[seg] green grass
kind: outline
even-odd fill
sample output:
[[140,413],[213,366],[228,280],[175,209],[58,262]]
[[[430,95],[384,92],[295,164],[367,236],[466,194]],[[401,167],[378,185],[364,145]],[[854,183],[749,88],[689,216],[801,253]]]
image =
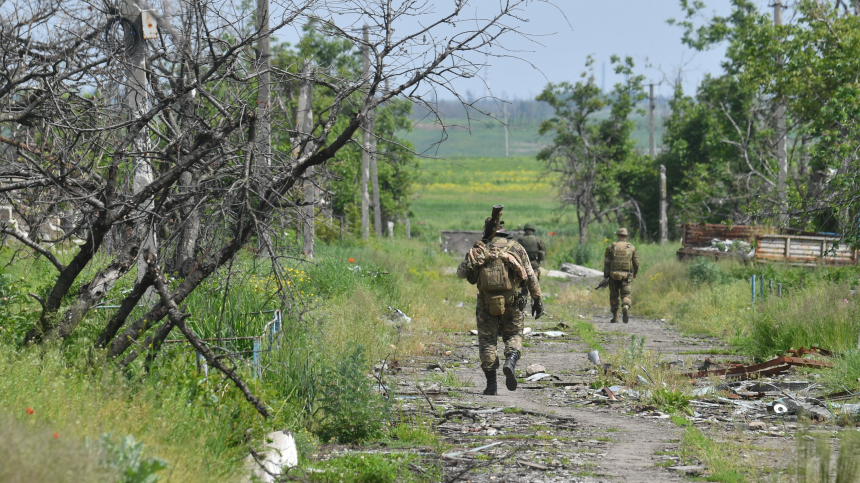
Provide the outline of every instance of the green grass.
[[560,226],[571,222],[569,217],[554,211],[559,205],[550,179],[544,173],[544,166],[534,158],[520,157],[499,159],[487,158],[468,158],[449,160],[433,159],[421,160],[425,171],[412,206],[413,215],[412,222],[413,230],[435,241],[439,230],[480,230],[493,205],[504,204],[505,208],[503,218],[509,228],[516,228],[530,222],[538,225],[539,232],[554,231]]

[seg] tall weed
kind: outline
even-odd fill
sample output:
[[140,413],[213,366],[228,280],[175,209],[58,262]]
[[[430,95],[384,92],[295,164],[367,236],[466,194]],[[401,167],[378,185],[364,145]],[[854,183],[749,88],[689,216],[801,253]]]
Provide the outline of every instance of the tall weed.
[[761,304],[754,310],[745,313],[744,321],[750,326],[749,338],[745,340],[744,346],[750,354],[763,358],[782,353],[791,348],[818,346],[840,352],[856,347],[860,328],[860,298],[851,294],[849,285],[841,284],[820,283],[790,297],[771,299]]

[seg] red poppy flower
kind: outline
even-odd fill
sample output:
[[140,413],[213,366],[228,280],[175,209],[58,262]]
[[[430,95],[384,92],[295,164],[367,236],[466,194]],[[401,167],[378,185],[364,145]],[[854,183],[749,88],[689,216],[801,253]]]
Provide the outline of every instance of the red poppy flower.
[[56,432],[54,432],[53,435],[54,439],[59,439],[59,434]]
[[348,262],[350,263],[354,263],[355,261],[355,259],[353,258],[348,258]]
[[557,234],[556,232],[548,232],[548,235],[553,236]]
[[30,415],[34,414],[34,410],[30,407],[27,407],[26,409],[26,413]]

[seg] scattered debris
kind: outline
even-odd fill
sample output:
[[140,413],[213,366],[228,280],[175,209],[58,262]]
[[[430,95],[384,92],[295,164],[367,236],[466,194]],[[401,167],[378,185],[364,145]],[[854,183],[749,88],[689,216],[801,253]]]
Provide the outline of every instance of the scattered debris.
[[763,422],[759,421],[754,421],[749,423],[748,428],[751,431],[763,431],[767,429],[767,425]]
[[747,366],[741,365],[734,365],[728,368],[724,366],[714,369],[709,368],[695,372],[690,372],[683,374],[686,377],[696,379],[713,375],[723,376],[727,379],[741,379],[745,380],[767,376],[771,376],[783,373],[789,370],[792,366],[803,367],[828,368],[832,366],[829,362],[810,359],[786,356],[782,356],[759,364],[755,364]]
[[560,331],[556,331],[550,330],[552,331],[538,332],[532,332],[529,334],[533,337],[544,337],[555,338],[562,337],[566,334]]
[[705,470],[705,467],[701,466],[672,466],[667,468],[668,470],[683,474],[689,476],[694,476],[702,474]]
[[526,371],[525,373],[527,377],[530,376],[541,373],[546,373],[546,369],[543,365],[537,364],[532,364],[526,367]]
[[597,366],[601,366],[599,352],[598,350],[594,350],[590,352],[589,352],[587,356],[589,360],[593,364]]
[[585,278],[592,278],[603,277],[603,272],[593,269],[582,266],[577,265],[570,263],[562,263],[560,269],[561,271],[578,277]]
[[426,368],[429,371],[433,371],[446,372],[446,370],[445,366],[440,363],[436,362],[438,363],[432,363],[427,365]]
[[544,465],[532,462],[521,460],[516,460],[517,464],[533,469],[546,471],[550,468]]
[[471,330],[470,329],[469,334],[476,336],[478,335],[478,331],[475,329]]
[[451,453],[447,453],[442,455],[443,458],[453,458],[470,453],[475,453],[487,449],[497,446],[502,444],[502,442],[496,442],[490,444],[471,449],[467,451],[461,452]]
[[541,373],[537,373],[527,377],[524,380],[528,382],[536,382],[547,378],[560,379],[556,376],[553,376],[549,374],[542,372]]
[[523,330],[523,335],[526,335],[532,332],[532,328],[530,327],[525,327]]
[[412,323],[412,318],[408,316],[404,313],[398,309],[390,306],[387,306],[391,312],[389,316],[390,319],[395,322],[408,323]]

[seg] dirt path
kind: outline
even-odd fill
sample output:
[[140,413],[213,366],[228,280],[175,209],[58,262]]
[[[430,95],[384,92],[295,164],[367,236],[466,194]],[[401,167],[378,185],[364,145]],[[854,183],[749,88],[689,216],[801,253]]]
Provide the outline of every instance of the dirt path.
[[[586,355],[590,348],[572,333],[556,338],[529,336],[518,370],[535,363],[545,366],[547,373],[557,376],[553,383],[523,383],[515,393],[507,390],[500,370],[498,396],[483,396],[484,379],[477,360],[476,336],[458,333],[450,345],[437,347],[438,355],[422,361],[410,361],[414,376],[404,375],[399,377],[404,388],[426,373],[431,362],[438,362],[467,387],[452,388],[434,400],[440,412],[467,409],[485,412],[468,416],[462,410],[437,427],[441,438],[454,447],[448,453],[458,453],[495,443],[493,447],[445,458],[447,476],[472,468],[461,477],[465,481],[601,481],[644,482],[681,481],[680,472],[666,468],[678,465],[677,458],[668,454],[678,452],[682,430],[665,416],[649,411],[637,412],[630,403],[618,408],[590,397],[589,384],[597,378]],[[609,315],[597,314],[591,320],[598,330],[602,345],[609,354],[629,344],[631,335],[644,336],[646,350],[659,352],[665,360],[704,358],[696,353],[722,344],[718,341],[681,336],[664,322],[632,317],[630,323],[609,324]],[[538,332],[555,328],[561,320],[527,320],[526,325]],[[448,376],[439,369],[428,369],[436,373],[430,378],[442,381]]]

